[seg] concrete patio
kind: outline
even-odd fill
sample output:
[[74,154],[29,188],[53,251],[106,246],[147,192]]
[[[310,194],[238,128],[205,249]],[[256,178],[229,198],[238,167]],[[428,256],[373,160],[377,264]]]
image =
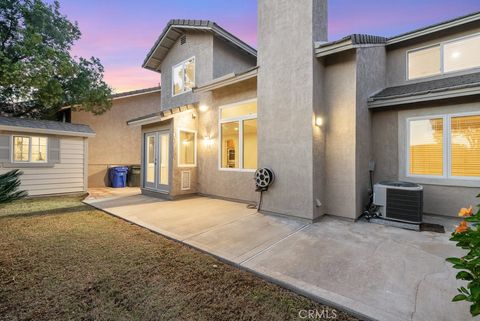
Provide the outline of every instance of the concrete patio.
[[[451,303],[457,287],[463,284],[455,280],[455,272],[445,260],[447,256],[462,255],[448,239],[451,232],[444,234],[410,231],[363,222],[354,223],[326,216],[313,225],[297,220],[258,214],[244,204],[202,197],[191,198],[178,201],[166,201],[141,195],[132,189],[129,193],[123,192],[100,193],[96,191],[84,202],[126,220],[214,255],[237,266],[251,271],[274,282],[330,305],[338,307],[364,319],[386,321],[444,321],[454,321],[470,320],[467,303]],[[434,217],[435,223],[441,222],[451,231],[456,220]]]

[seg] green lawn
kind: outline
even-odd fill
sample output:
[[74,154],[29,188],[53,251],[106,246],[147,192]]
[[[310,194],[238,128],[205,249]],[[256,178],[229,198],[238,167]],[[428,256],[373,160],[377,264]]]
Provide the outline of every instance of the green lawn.
[[[266,282],[246,272],[222,263],[216,259],[141,228],[105,214],[81,203],[81,197],[59,197],[53,198],[22,200],[0,209],[0,320],[62,320],[140,320],[293,320],[300,319],[299,310],[328,310],[331,317],[335,311],[284,289]],[[337,310],[335,320],[357,320]]]

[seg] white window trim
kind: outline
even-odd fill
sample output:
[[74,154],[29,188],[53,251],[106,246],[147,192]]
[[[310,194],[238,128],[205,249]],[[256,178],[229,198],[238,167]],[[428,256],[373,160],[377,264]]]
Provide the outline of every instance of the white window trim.
[[171,76],[172,97],[174,97],[187,93],[192,92],[192,90],[190,87],[188,90],[184,90],[180,92],[180,93],[175,94],[174,79],[174,69],[179,66],[183,66],[184,74],[183,84],[183,88],[185,89],[185,63],[193,59],[195,72],[194,73],[194,84],[196,84],[197,71],[196,68],[196,60],[195,56],[193,56],[171,67],[171,72],[172,78]]
[[[451,148],[451,119],[457,117],[480,116],[480,112],[469,112],[445,114],[430,115],[414,117],[410,117],[406,119],[405,164],[405,176],[408,178],[425,178],[435,180],[442,180],[451,181],[455,180],[468,182],[468,181],[477,183],[480,182],[480,177],[472,177],[454,176],[452,175],[451,160],[452,149]],[[410,125],[411,121],[422,120],[426,120],[429,119],[443,119],[443,142],[444,146],[443,153],[443,176],[429,175],[418,175],[410,174]]]
[[[243,172],[254,173],[256,169],[244,169],[243,148],[243,121],[248,120],[257,119],[257,113],[255,114],[248,115],[223,119],[222,118],[222,110],[235,107],[242,104],[247,104],[253,102],[257,102],[256,98],[220,106],[218,112],[218,117],[219,121],[218,128],[218,171],[235,172]],[[222,165],[222,124],[231,122],[239,122],[239,132],[238,130],[239,138],[239,168],[223,168]]]
[[[413,81],[421,79],[426,79],[446,75],[460,73],[473,70],[480,69],[480,66],[461,69],[449,72],[445,72],[445,68],[444,49],[445,45],[461,41],[467,39],[471,38],[480,37],[480,33],[476,33],[474,34],[468,35],[445,41],[425,46],[407,50],[406,55],[406,68],[405,73],[406,77],[406,81]],[[440,72],[432,75],[413,78],[410,78],[409,71],[409,54],[413,52],[419,51],[435,47],[440,46]]]
[[[48,163],[48,154],[49,146],[48,137],[44,136],[40,136],[18,135],[12,135],[11,138],[11,163],[28,164],[41,164]],[[15,137],[29,138],[29,147],[28,160],[26,161],[19,161],[15,160]],[[45,156],[45,160],[43,161],[33,161],[32,158],[32,138],[45,138],[46,140],[46,148],[47,152]]]
[[[192,168],[197,167],[197,131],[189,129],[181,128],[179,128],[177,133],[178,137],[177,141],[177,150],[178,148],[177,159],[178,159],[177,164],[179,168]],[[182,143],[180,137],[181,137],[180,133],[183,132],[194,133],[194,164],[183,164],[179,161],[182,159],[180,157],[181,143]]]

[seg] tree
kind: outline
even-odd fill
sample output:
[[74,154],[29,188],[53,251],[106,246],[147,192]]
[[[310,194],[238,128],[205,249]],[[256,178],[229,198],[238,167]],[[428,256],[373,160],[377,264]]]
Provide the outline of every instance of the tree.
[[63,105],[78,106],[82,109],[99,115],[111,107],[110,97],[112,90],[103,80],[104,69],[98,58],[93,57],[89,59],[73,57],[69,53],[73,45],[82,36],[77,24],[73,23],[60,13],[60,5],[58,1],[48,4],[40,0],[0,0],[0,113],[15,116],[44,117],[53,116]]
[[20,185],[20,181],[19,177],[23,174],[17,169],[11,171],[4,174],[0,175],[0,205],[24,198],[28,195],[25,191],[19,191],[18,189]]

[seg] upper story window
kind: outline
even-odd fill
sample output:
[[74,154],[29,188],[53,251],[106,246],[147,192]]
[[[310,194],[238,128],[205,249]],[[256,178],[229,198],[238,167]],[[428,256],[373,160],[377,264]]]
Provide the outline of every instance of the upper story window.
[[424,48],[411,50],[407,53],[408,67],[408,78],[409,80],[432,76],[480,67],[480,55],[477,53],[480,52],[480,35],[475,35],[440,43],[436,45]]
[[172,67],[172,94],[173,96],[181,94],[186,92],[190,92],[195,85],[195,57],[193,57],[180,63]]
[[441,49],[440,45],[435,46],[423,49],[412,51],[408,53],[408,78],[413,79],[437,75],[441,73]]
[[48,139],[46,137],[28,136],[13,136],[13,141],[12,158],[13,162],[36,163],[43,163],[47,162],[47,143]]

